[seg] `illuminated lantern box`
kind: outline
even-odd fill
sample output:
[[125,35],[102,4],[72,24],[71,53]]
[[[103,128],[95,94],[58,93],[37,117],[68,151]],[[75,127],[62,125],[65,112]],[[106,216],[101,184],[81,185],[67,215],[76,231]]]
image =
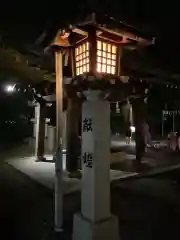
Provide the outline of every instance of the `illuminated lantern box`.
[[110,79],[120,77],[121,73],[122,47],[125,47],[131,49],[135,49],[139,47],[147,46],[153,44],[154,40],[153,38],[148,38],[141,33],[137,32],[134,28],[112,18],[105,16],[106,17],[99,16],[93,13],[89,16],[83,22],[72,25],[70,25],[65,29],[58,31],[54,40],[51,45],[55,47],[55,51],[59,52],[59,48],[69,52],[69,61],[68,61],[71,66],[72,72],[72,79],[74,78],[79,79],[83,76],[93,76],[97,79],[100,79],[104,77]]
[[[97,73],[104,73],[111,74],[115,75],[117,73],[116,69],[117,70],[116,66],[117,66],[116,60],[117,56],[117,47],[114,43],[106,42],[99,40],[97,40],[97,44],[96,63],[96,69]],[[90,65],[89,42],[85,41],[75,48],[75,63],[76,75],[80,75],[84,73],[86,73],[90,71]]]

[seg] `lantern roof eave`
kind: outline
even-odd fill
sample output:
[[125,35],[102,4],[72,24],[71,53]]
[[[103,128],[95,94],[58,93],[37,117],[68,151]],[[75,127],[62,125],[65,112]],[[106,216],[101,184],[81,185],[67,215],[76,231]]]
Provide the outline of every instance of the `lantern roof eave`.
[[89,15],[82,21],[78,22],[74,24],[70,24],[65,28],[57,29],[56,34],[52,39],[54,40],[44,49],[46,50],[50,48],[55,49],[56,51],[56,47],[68,47],[72,45],[68,40],[69,36],[73,34],[74,35],[80,35],[81,37],[85,37],[88,35],[87,30],[89,26],[94,26],[97,30],[97,36],[102,37],[102,33],[107,35],[111,38],[112,36],[116,38],[117,43],[126,44],[135,43],[140,46],[145,46],[154,44],[155,40],[155,38],[151,37],[148,36],[139,30],[121,21],[117,20],[112,17],[108,17],[107,15],[100,15],[93,13]]
[[94,25],[97,29],[98,30],[108,32],[112,34],[133,40],[146,45],[150,45],[153,44],[155,39],[154,38],[149,36],[138,29],[114,18],[115,17],[110,17],[107,15],[100,15],[95,13],[91,13],[93,14],[88,15],[83,22],[80,22],[74,25],[74,28],[80,28],[84,27],[88,25]]

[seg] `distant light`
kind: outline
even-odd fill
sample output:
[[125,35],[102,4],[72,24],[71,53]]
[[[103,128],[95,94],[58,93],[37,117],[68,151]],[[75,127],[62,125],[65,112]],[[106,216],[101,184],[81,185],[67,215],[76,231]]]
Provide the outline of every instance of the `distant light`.
[[133,126],[130,127],[132,133],[136,132],[135,131],[135,127]]
[[8,85],[5,87],[5,91],[11,93],[9,92],[14,92],[15,90],[15,84],[13,85]]

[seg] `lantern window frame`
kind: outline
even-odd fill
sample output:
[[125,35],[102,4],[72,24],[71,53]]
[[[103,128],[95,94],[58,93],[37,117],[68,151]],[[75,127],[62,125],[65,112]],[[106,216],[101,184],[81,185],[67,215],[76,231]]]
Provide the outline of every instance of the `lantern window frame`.
[[[113,75],[113,76],[117,74],[117,70],[118,64],[117,59],[118,51],[118,47],[115,43],[101,38],[97,38],[96,43],[97,41],[96,59],[96,69],[97,73],[101,74],[109,74]],[[102,43],[101,44],[101,48],[102,49],[98,48],[98,42]],[[101,69],[100,71],[98,71],[98,63],[102,65],[100,66],[99,64],[99,66]],[[103,66],[102,66],[103,64],[106,68],[106,70],[104,71],[102,69]],[[115,51],[115,52],[112,51],[113,47]],[[102,54],[100,54],[98,56],[98,52]],[[115,56],[114,57],[114,58],[111,57]],[[109,70],[107,70],[108,69],[109,67]],[[107,50],[106,48],[107,46]],[[109,60],[109,64],[108,62]],[[111,72],[110,70],[111,68]],[[113,68],[113,72],[112,70]]]
[[[77,44],[75,45],[74,50],[74,59],[75,75],[78,76],[89,72],[89,44],[87,39],[88,38],[84,39]],[[78,48],[80,52],[77,52]],[[84,72],[83,70],[84,68]]]
[[[98,37],[96,39],[96,74],[99,75],[109,75],[116,76],[118,75],[119,61],[118,62],[119,56],[118,58],[119,53],[118,48],[119,50],[119,45],[113,41],[108,40],[110,39],[105,39]],[[73,53],[74,62],[75,76],[82,76],[82,75],[90,72],[91,71],[90,66],[90,57],[91,57],[89,45],[91,45],[90,44],[87,37],[77,42],[74,46],[74,55]],[[77,49],[86,44],[88,44],[88,49],[77,54]],[[98,42],[100,42],[102,46],[102,50],[98,48]],[[103,64],[105,69],[103,72],[102,70]],[[98,65],[102,69],[98,71]],[[113,47],[115,50],[115,52],[113,52]],[[80,65],[77,63],[81,62],[81,64]],[[104,49],[106,45],[107,49]],[[98,55],[98,50],[99,52],[100,55]],[[83,55],[85,57],[80,57]],[[84,66],[84,70],[83,72],[83,68]],[[79,67],[81,66],[82,68]]]

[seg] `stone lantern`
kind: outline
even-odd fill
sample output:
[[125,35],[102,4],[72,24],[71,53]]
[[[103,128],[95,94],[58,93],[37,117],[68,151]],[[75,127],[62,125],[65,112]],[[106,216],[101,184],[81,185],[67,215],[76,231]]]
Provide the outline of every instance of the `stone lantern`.
[[[73,240],[79,240],[83,239],[90,240],[94,239],[101,240],[112,240],[119,239],[118,228],[118,222],[117,217],[111,215],[110,208],[110,141],[111,137],[110,124],[110,103],[106,99],[109,89],[118,82],[120,82],[122,49],[124,45],[136,48],[139,45],[144,46],[152,44],[152,39],[148,39],[135,34],[135,32],[130,26],[125,26],[122,22],[118,22],[113,18],[98,16],[94,13],[82,22],[70,25],[65,29],[59,30],[51,45],[55,47],[56,53],[63,50],[67,50],[72,72],[72,81],[66,89],[70,86],[77,92],[81,94],[85,99],[82,105],[82,122],[81,130],[82,132],[81,145],[82,182],[81,187],[81,211],[74,216]],[[60,63],[58,57],[56,57],[56,66],[62,63],[62,57]],[[56,69],[57,79],[62,74]]]

